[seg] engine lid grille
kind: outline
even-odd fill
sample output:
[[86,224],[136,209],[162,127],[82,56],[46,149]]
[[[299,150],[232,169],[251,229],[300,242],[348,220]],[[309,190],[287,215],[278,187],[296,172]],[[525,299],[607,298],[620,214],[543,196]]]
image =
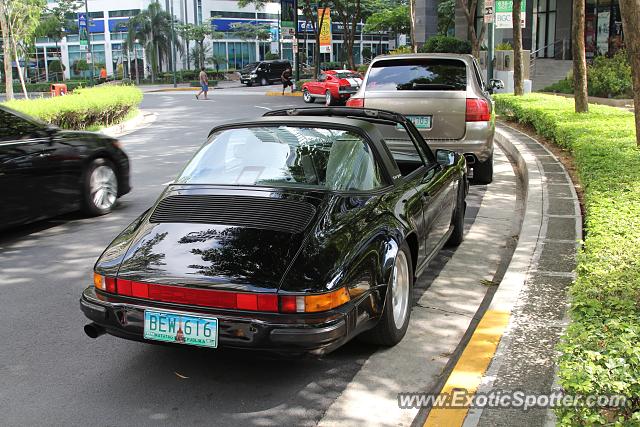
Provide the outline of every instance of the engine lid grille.
[[174,195],[161,200],[150,217],[150,223],[197,223],[220,224],[295,233],[300,233],[307,227],[314,216],[316,209],[311,203],[294,200],[247,196],[207,195]]

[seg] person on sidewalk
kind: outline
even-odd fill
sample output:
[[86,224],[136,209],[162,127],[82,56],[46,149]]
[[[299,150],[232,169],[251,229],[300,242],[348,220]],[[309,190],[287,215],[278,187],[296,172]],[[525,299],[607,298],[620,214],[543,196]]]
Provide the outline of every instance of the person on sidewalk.
[[284,96],[285,89],[288,87],[291,87],[291,92],[293,92],[293,83],[291,79],[292,77],[292,69],[288,66],[283,72],[281,76],[282,81],[283,85],[282,94]]
[[204,67],[202,67],[200,72],[199,75],[199,79],[201,87],[201,91],[196,94],[196,99],[199,99],[199,97],[203,92],[204,94],[204,99],[207,100],[208,98],[208,77]]

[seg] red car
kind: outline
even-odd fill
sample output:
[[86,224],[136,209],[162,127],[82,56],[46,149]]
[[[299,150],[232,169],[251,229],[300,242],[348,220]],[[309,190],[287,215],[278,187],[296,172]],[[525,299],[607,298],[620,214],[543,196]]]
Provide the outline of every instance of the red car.
[[343,103],[360,88],[362,81],[361,75],[355,71],[347,70],[327,70],[322,73],[317,81],[308,82],[303,84],[302,88],[303,94],[303,98],[306,103],[313,103],[316,98],[322,98],[327,106],[339,103]]

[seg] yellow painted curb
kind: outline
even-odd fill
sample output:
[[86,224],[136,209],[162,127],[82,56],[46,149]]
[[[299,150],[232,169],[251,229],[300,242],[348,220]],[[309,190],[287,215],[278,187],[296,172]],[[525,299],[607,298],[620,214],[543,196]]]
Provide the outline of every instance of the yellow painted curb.
[[[510,316],[509,312],[499,311],[490,309],[484,314],[465,349],[448,378],[441,392],[450,396],[455,389],[465,389],[468,396],[475,394],[484,374],[494,355],[500,340],[508,324]],[[469,408],[453,408],[439,407],[432,408],[424,425],[426,427],[462,427]]]
[[158,89],[147,91],[148,92],[165,92],[186,91],[196,91],[200,90],[200,87],[180,87],[176,88],[168,88]]
[[302,95],[302,93],[300,92],[286,93],[284,95],[280,92],[273,91],[269,92],[266,92],[266,96],[275,96],[294,97],[301,97]]

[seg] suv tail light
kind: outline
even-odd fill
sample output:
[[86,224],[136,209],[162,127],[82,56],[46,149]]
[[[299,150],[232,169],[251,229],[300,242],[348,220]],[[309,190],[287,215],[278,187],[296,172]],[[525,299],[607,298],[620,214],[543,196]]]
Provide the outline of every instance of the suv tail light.
[[468,122],[491,121],[491,114],[488,101],[484,99],[480,98],[466,98],[466,114],[465,121]]
[[364,98],[359,98],[351,97],[347,100],[346,105],[347,107],[364,108],[365,103]]

